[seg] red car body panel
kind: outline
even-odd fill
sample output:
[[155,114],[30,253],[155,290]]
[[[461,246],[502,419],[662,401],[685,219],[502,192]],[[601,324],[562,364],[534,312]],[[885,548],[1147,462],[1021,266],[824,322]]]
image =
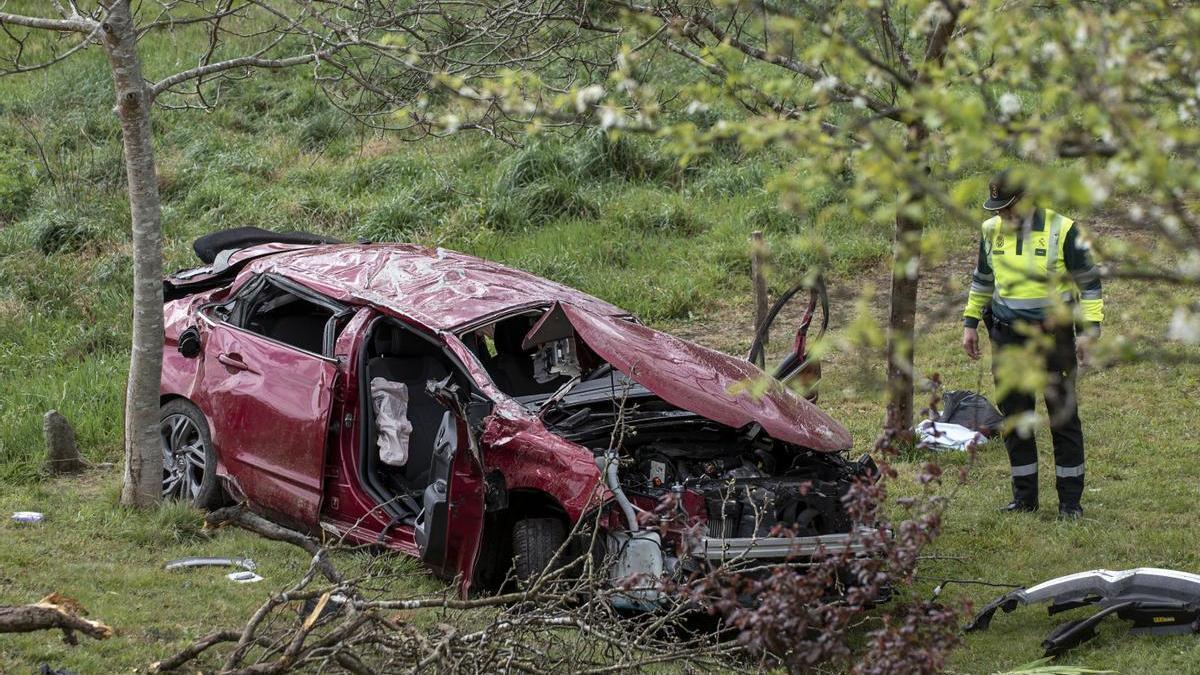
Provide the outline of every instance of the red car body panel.
[[338,373],[335,361],[288,348],[256,334],[221,323],[213,323],[204,336],[200,379],[195,402],[203,409],[222,412],[219,424],[211,429],[214,445],[220,448],[227,473],[238,483],[247,498],[282,521],[310,530],[317,526],[319,513],[334,383]]
[[[850,448],[852,440],[847,430],[810,402],[796,395],[750,363],[623,319],[597,315],[564,303],[561,307],[583,341],[605,361],[671,404],[733,428],[740,428],[756,422],[772,437],[822,452],[834,452]],[[748,383],[759,382],[768,379],[766,390],[757,396],[746,390]]]
[[[671,404],[736,429],[757,422],[773,437],[820,451],[842,450],[851,444],[847,431],[809,402],[778,386],[759,397],[730,393],[733,385],[765,376],[753,365],[636,324],[624,310],[565,286],[471,256],[405,244],[308,246],[268,244],[236,251],[227,264],[244,265],[226,287],[192,294],[164,305],[165,337],[162,398],[184,397],[196,404],[207,418],[219,460],[217,471],[234,494],[277,517],[310,530],[320,527],[353,543],[378,543],[410,555],[420,555],[411,525],[394,525],[362,484],[361,424],[364,402],[360,400],[363,345],[374,321],[387,314],[438,341],[494,406],[475,439],[462,420],[450,487],[452,498],[443,574],[459,576],[464,593],[473,578],[484,519],[485,475],[499,475],[509,493],[537,493],[553,500],[572,523],[612,497],[602,484],[592,451],[550,432],[537,416],[498,390],[473,352],[453,332],[523,310],[561,305],[581,339],[597,354]],[[249,279],[273,273],[356,309],[336,340],[333,358],[322,358],[228,325],[206,314],[204,307],[230,299]],[[199,330],[203,354],[189,359],[176,351],[180,335],[187,327]],[[177,278],[210,278],[217,272]],[[475,442],[480,458],[466,450]]]
[[550,432],[536,419],[508,419],[495,416],[488,420],[482,440],[485,448],[485,465],[488,470],[499,470],[504,476],[508,490],[530,490],[544,493],[555,499],[573,523],[608,497],[608,492],[600,481],[600,474],[591,451],[561,438]]

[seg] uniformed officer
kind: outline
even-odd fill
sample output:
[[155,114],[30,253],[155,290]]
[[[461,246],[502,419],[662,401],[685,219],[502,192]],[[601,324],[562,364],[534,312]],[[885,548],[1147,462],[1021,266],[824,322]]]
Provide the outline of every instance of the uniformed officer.
[[[1024,198],[1022,186],[1006,171],[993,178],[983,208],[997,214],[983,223],[977,262],[964,315],[963,349],[972,360],[980,357],[977,325],[982,319],[987,327],[995,354],[1008,345],[1022,345],[1037,335],[1045,335],[1053,345],[1043,359],[1048,379],[1044,392],[1051,424],[1060,517],[1074,519],[1082,516],[1081,498],[1084,484],[1084,444],[1077,402],[1075,381],[1078,362],[1086,362],[1088,343],[1098,335],[1104,311],[1099,274],[1073,221],[1048,209],[1031,207]],[[1035,408],[1035,395],[1015,390],[1002,397],[998,405],[1007,422],[1004,437],[1011,465],[1013,500],[1001,510],[1008,512],[1032,512],[1038,508],[1038,463],[1036,442],[1029,425],[1013,424]],[[1062,318],[1065,304],[1074,320]]]

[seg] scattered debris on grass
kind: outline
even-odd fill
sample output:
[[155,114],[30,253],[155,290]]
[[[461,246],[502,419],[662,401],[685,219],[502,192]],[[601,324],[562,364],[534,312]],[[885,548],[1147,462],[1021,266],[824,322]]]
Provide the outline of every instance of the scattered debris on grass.
[[1138,568],[1124,571],[1095,570],[1082,572],[1048,580],[1030,588],[1012,591],[990,603],[965,627],[965,631],[986,630],[998,609],[1011,614],[1018,606],[1039,602],[1051,602],[1048,610],[1051,615],[1081,607],[1098,606],[1100,611],[1084,619],[1069,621],[1055,628],[1042,644],[1046,656],[1056,656],[1095,637],[1095,627],[1107,616],[1114,614],[1133,623],[1131,634],[1173,635],[1200,633],[1200,575],[1158,568]]

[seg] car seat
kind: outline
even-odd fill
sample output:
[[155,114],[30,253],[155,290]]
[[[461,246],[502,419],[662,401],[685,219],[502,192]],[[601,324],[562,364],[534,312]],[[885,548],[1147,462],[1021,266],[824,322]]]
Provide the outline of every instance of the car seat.
[[409,457],[404,467],[388,467],[379,462],[376,444],[376,432],[373,422],[369,434],[370,440],[369,462],[382,474],[398,480],[405,492],[421,490],[428,484],[435,438],[446,410],[426,389],[427,382],[444,380],[450,372],[444,362],[444,356],[436,346],[410,333],[391,325],[381,325],[374,332],[372,348],[376,356],[368,361],[367,372],[368,380],[378,377],[406,384],[409,396],[407,417],[412,426],[409,442]]

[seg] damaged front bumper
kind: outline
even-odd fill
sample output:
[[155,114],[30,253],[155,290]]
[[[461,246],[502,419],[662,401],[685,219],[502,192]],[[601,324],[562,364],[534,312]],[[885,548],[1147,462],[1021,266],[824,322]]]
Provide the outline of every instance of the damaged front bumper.
[[773,562],[811,558],[822,552],[835,555],[848,551],[855,556],[866,555],[867,549],[863,539],[872,531],[864,527],[857,533],[832,534],[801,537],[702,538],[699,547],[692,554],[695,558],[711,563],[728,563],[746,560]]
[[1030,588],[1013,591],[992,601],[965,627],[965,631],[986,630],[998,609],[1010,614],[1017,606],[1049,601],[1049,615],[1086,606],[1097,606],[1103,609],[1088,618],[1070,621],[1056,628],[1042,643],[1046,656],[1054,656],[1079,645],[1095,636],[1095,626],[1111,613],[1134,624],[1131,632],[1163,635],[1200,633],[1200,575],[1174,570],[1154,568],[1137,568],[1123,571],[1095,570],[1073,574],[1049,580]]

